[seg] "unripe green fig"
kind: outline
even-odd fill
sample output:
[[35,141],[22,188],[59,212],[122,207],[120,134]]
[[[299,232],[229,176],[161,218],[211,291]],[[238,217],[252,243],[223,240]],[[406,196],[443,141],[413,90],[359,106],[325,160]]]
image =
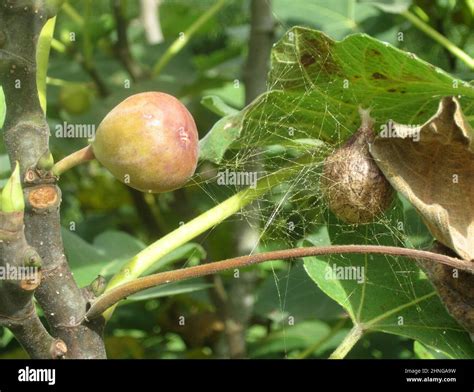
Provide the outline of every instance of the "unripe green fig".
[[336,150],[324,160],[320,184],[321,191],[327,202],[330,210],[341,220],[349,224],[369,223],[389,207],[393,199],[393,189],[376,164],[369,152],[369,144],[374,140],[373,121],[368,110],[360,109],[361,125],[357,132],[341,147]]
[[182,187],[194,173],[197,165],[198,157],[198,133],[193,117],[182,103],[171,95],[159,92],[146,92],[130,96],[111,110],[99,125],[92,147],[96,159],[118,179],[124,183],[140,191],[158,193],[170,191]]
[[59,102],[62,108],[68,113],[72,115],[79,115],[85,112],[90,108],[91,104],[91,93],[87,87],[83,85],[75,84],[70,84],[62,86],[59,95]]

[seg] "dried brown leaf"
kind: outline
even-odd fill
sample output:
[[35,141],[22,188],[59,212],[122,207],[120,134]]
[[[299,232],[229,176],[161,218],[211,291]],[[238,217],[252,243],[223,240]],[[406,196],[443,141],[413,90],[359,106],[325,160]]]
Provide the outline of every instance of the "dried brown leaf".
[[418,211],[432,234],[437,240],[453,250],[463,259],[474,260],[474,133],[464,116],[459,101],[453,97],[446,97],[441,100],[436,114],[423,125],[416,127],[393,123],[392,131],[379,135],[371,146],[370,151],[383,173],[397,191],[404,195]]

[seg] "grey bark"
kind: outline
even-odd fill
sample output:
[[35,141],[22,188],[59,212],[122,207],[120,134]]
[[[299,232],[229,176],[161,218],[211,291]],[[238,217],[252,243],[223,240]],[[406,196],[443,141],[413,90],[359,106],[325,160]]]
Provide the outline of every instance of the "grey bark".
[[[51,334],[65,343],[67,351],[66,358],[105,358],[105,350],[102,337],[103,319],[88,324],[81,322],[89,300],[75,283],[68,266],[62,243],[59,210],[61,197],[60,190],[51,174],[38,169],[37,164],[40,157],[48,150],[49,128],[39,103],[36,81],[36,48],[39,35],[47,19],[54,16],[57,9],[51,1],[14,0],[3,0],[0,7],[0,80],[5,94],[7,110],[3,131],[5,143],[11,162],[19,161],[27,207],[25,214],[25,229],[27,242],[38,252],[42,260],[42,280],[34,295],[43,309],[50,328]],[[18,330],[24,335],[32,331]],[[36,352],[33,350],[29,353],[36,357]],[[33,340],[36,336],[29,336]]]
[[[245,358],[247,354],[245,335],[248,324],[253,312],[254,294],[258,277],[256,271],[240,272],[240,277],[232,280],[227,288],[226,292],[214,293],[213,298],[219,313],[224,321],[228,352],[223,354],[232,358]],[[244,79],[246,91],[245,98],[246,104],[251,103],[257,96],[266,91],[267,76],[269,68],[271,50],[274,40],[274,31],[275,25],[270,0],[251,0],[251,13],[250,34],[247,60],[244,71]],[[259,223],[258,218],[250,222],[239,224],[237,228],[239,235],[237,250],[239,254],[248,254],[254,250],[259,238]],[[243,211],[252,217],[259,216],[255,205],[250,205]],[[261,164],[257,161],[247,166],[245,170],[261,172]]]

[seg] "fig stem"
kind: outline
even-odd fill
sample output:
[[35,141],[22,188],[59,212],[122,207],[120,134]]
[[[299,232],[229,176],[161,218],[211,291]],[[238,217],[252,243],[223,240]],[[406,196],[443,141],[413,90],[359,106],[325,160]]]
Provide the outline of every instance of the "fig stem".
[[59,176],[68,170],[78,165],[95,159],[95,156],[92,149],[92,145],[89,145],[67,156],[55,164],[52,168],[52,172],[55,176]]
[[[313,164],[319,163],[319,160],[315,159],[313,154],[305,154],[291,165],[282,168],[259,179],[255,188],[247,188],[230,197],[224,201],[159,239],[137,254],[109,281],[106,292],[117,286],[134,279],[138,277],[155,264],[162,258],[174,250],[188,242],[197,236],[212,228],[239,211],[247,205],[297,173],[303,170],[310,170]],[[104,316],[109,320],[114,308],[110,308]]]
[[413,261],[420,259],[436,262],[455,268],[468,271],[474,274],[474,263],[445,255],[428,251],[392,246],[368,245],[333,245],[329,246],[322,246],[294,248],[237,257],[186,268],[163,272],[136,279],[115,287],[98,298],[84,316],[89,320],[97,317],[121,300],[140,291],[160,285],[209,275],[232,269],[241,268],[273,260],[285,260],[320,255],[343,254],[376,254],[406,257]]
[[355,325],[351,330],[346,336],[342,342],[330,356],[329,359],[344,359],[346,356],[360,339],[362,338],[364,331],[360,325]]

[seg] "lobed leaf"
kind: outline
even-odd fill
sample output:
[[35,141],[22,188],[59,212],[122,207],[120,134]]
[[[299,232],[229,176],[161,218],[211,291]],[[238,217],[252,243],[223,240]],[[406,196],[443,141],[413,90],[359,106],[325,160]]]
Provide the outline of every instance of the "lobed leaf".
[[259,97],[237,115],[219,121],[210,131],[201,145],[203,152],[202,158],[217,162],[221,161],[226,150],[246,146],[265,146],[275,144],[300,146],[298,139],[318,139],[336,145],[352,134],[358,127],[358,106],[369,107],[379,126],[391,119],[401,123],[416,124],[424,123],[435,110],[438,102],[443,96],[465,96],[464,112],[471,117],[474,112],[474,87],[449,75],[445,72],[409,53],[364,34],[353,34],[340,41],[335,41],[321,32],[297,26],[289,30],[275,46],[272,51],[269,79],[269,91]]

